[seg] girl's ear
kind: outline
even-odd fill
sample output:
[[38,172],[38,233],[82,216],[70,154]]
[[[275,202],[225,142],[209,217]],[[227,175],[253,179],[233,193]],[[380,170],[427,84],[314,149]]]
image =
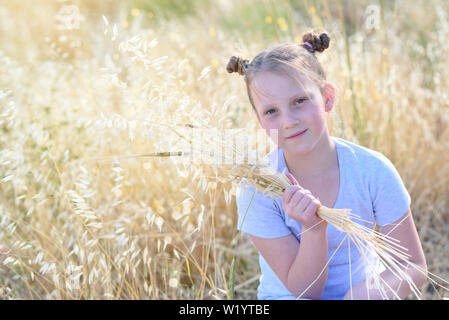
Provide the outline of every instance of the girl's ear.
[[326,112],[330,112],[332,109],[334,105],[335,97],[335,89],[332,84],[328,83],[327,83],[324,90],[323,94],[325,105],[325,110]]

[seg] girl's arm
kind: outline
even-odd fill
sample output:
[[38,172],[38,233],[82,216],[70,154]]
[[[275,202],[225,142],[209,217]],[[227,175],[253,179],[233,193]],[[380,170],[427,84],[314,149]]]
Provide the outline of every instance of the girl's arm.
[[261,238],[249,235],[254,244],[268,264],[288,290],[297,298],[320,299],[323,292],[327,277],[328,246],[327,241],[325,224],[321,224],[302,234],[300,243],[292,234],[281,238],[271,239]]
[[[426,262],[419,238],[413,219],[410,207],[403,217],[397,220],[395,223],[380,227],[379,231],[384,234],[387,234],[391,237],[399,240],[399,244],[407,249],[406,253],[410,255],[409,261],[419,266],[422,270],[417,270],[415,267],[403,265],[403,269],[410,277],[418,289],[426,282],[427,276],[427,267]],[[403,280],[399,279],[388,269],[381,273],[381,278],[385,280],[388,286],[383,285],[389,299],[397,298],[396,295],[403,299],[412,292],[408,284]],[[374,300],[377,299],[383,299],[381,293],[377,288],[373,288],[365,281],[355,286],[347,292],[344,298],[348,300],[353,299],[361,300],[366,299]],[[395,290],[396,296],[391,290]]]
[[320,299],[323,292],[327,277],[328,247],[326,230],[327,228],[327,222],[318,217],[316,212],[321,203],[313,197],[310,191],[302,188],[291,174],[286,174],[293,185],[289,187],[284,191],[282,205],[284,210],[288,216],[302,224],[302,233],[300,242],[291,234],[284,237],[273,239],[269,239],[261,238],[250,235],[254,244],[272,269],[284,285],[295,297],[299,298]]

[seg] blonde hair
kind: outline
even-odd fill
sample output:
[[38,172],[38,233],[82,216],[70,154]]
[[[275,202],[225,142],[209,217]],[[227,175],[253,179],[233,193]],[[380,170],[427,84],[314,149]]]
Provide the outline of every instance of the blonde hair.
[[[248,60],[238,56],[232,56],[229,61],[226,68],[229,73],[236,72],[244,76],[249,100],[255,112],[256,110],[255,105],[251,93],[251,84],[258,75],[264,72],[268,72],[288,76],[299,83],[301,83],[295,74],[303,75],[314,82],[319,88],[322,94],[324,92],[325,84],[327,83],[325,71],[315,55],[315,51],[322,52],[329,47],[330,39],[327,33],[321,33],[319,36],[307,31],[302,37],[303,43],[299,44],[289,42],[274,45],[262,51],[255,57],[251,63]],[[298,71],[296,73],[291,71]]]

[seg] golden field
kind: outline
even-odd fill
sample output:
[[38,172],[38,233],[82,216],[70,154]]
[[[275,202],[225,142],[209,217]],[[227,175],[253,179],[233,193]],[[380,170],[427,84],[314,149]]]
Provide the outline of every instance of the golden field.
[[[226,72],[226,64],[233,54],[249,59],[273,43],[288,41],[299,42],[303,33],[310,29],[329,32],[332,45],[319,58],[326,70],[328,79],[336,84],[338,101],[329,118],[330,133],[383,153],[395,164],[412,198],[412,210],[427,260],[429,271],[449,280],[449,123],[448,80],[445,74],[449,67],[449,6],[446,1],[343,1],[318,0],[314,1],[179,1],[3,0],[0,4],[0,299],[255,299],[259,272],[257,252],[248,239],[236,230],[235,184],[211,180],[196,166],[182,166],[167,158],[117,158],[128,155],[177,150],[178,139],[163,126],[152,126],[153,121],[171,124],[192,123],[199,126],[228,129],[241,128],[256,129],[258,125],[247,96],[242,77]],[[424,299],[442,299],[447,293],[429,284],[422,289]]]

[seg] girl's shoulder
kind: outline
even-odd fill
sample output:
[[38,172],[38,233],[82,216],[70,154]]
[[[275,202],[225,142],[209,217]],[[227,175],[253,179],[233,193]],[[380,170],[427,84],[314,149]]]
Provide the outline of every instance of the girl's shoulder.
[[346,161],[352,161],[356,162],[359,167],[370,170],[374,170],[390,168],[393,164],[387,156],[380,152],[347,140],[339,137],[333,137],[332,135],[331,139],[335,142],[336,147],[339,148],[339,154],[342,154],[344,156]]
[[[382,153],[341,138],[333,138],[337,146],[340,150],[339,154],[345,155],[345,169],[347,182],[350,180],[355,187],[354,189],[369,197],[372,208],[372,214],[378,224],[381,226],[391,223],[402,217],[411,204],[411,197],[402,179],[400,174],[391,161]],[[363,211],[361,206],[360,213]],[[347,152],[341,152],[342,149]]]

